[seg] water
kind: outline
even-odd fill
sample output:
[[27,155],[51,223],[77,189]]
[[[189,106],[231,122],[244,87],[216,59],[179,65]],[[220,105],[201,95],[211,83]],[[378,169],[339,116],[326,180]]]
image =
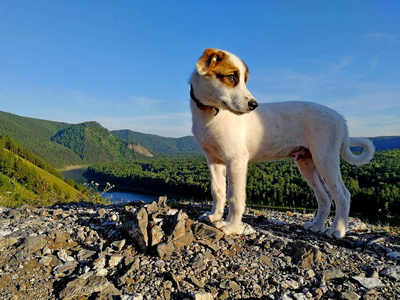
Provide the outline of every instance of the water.
[[[149,203],[157,199],[157,196],[143,193],[139,193],[120,189],[114,188],[109,191],[103,194],[103,198],[107,198],[110,197],[110,202],[114,203],[118,202],[119,203],[135,201],[143,201]],[[87,179],[83,175],[87,168],[81,168],[79,169],[73,169],[61,172],[66,180],[69,178],[74,180],[75,182],[80,184],[89,183]]]

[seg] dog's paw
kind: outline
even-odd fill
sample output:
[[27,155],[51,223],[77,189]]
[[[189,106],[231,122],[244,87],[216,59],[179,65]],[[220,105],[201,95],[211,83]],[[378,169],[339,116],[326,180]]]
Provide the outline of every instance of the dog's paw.
[[313,222],[307,222],[303,224],[303,228],[307,230],[309,230],[316,233],[319,232],[321,232],[323,228],[323,225],[317,224],[316,224]]
[[227,226],[227,222],[225,221],[219,220],[221,221],[218,221],[211,224],[218,229],[220,229],[226,226]]
[[204,222],[212,223],[220,221],[222,218],[222,216],[223,215],[214,213],[208,212],[206,213],[205,213],[198,218],[199,221]]
[[329,238],[333,238],[337,239],[341,238],[345,236],[345,230],[342,231],[337,229],[331,228],[326,228],[326,229],[322,231],[322,235],[323,234],[329,237]]
[[227,222],[223,222],[227,225],[219,228],[227,235],[237,234],[239,233],[241,228],[241,224],[234,224]]

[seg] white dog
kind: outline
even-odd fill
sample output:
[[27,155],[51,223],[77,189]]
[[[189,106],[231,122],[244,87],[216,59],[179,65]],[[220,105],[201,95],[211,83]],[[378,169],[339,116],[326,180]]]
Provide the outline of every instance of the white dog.
[[[314,221],[305,223],[303,227],[314,232],[322,232],[331,237],[339,238],[345,236],[350,206],[350,194],[343,183],[340,171],[340,156],[349,163],[355,165],[367,164],[373,157],[374,147],[370,140],[363,138],[349,138],[347,126],[343,117],[330,108],[314,103],[297,101],[278,103],[258,104],[246,86],[248,78],[248,68],[242,60],[229,52],[215,49],[206,49],[196,64],[196,69],[190,78],[191,90],[192,130],[199,144],[205,152],[211,176],[211,191],[213,198],[212,211],[201,216],[200,220],[208,221],[227,234],[237,233],[242,225],[241,221],[245,208],[247,170],[249,161],[262,161],[293,157],[300,171],[314,191],[318,204],[318,211]],[[330,228],[323,229],[330,210],[332,198],[336,205],[336,214]],[[350,146],[364,147],[364,152],[360,155],[354,155],[350,150]],[[229,212],[226,221],[222,221],[226,200],[228,200]]]

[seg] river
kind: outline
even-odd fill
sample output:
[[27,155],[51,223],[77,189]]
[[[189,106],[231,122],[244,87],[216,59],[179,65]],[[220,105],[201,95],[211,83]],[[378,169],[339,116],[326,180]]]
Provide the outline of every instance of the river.
[[[103,198],[110,198],[111,203],[116,203],[136,201],[143,201],[149,203],[158,198],[156,197],[158,196],[143,193],[139,193],[120,189],[114,188],[107,192],[102,194]],[[87,168],[80,168],[78,169],[73,169],[61,172],[65,179],[72,179],[76,182],[80,184],[89,183],[87,179],[83,175]],[[99,190],[100,194],[103,191]]]

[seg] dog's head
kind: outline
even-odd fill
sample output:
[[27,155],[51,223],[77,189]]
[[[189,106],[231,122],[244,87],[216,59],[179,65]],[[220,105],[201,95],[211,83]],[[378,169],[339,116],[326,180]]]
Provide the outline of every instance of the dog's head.
[[249,112],[253,110],[258,106],[257,102],[249,91],[246,86],[249,74],[248,68],[242,60],[229,52],[215,49],[206,49],[203,54],[196,63],[196,69],[190,81],[195,96],[202,104],[220,109],[225,109],[237,114],[241,114]]

